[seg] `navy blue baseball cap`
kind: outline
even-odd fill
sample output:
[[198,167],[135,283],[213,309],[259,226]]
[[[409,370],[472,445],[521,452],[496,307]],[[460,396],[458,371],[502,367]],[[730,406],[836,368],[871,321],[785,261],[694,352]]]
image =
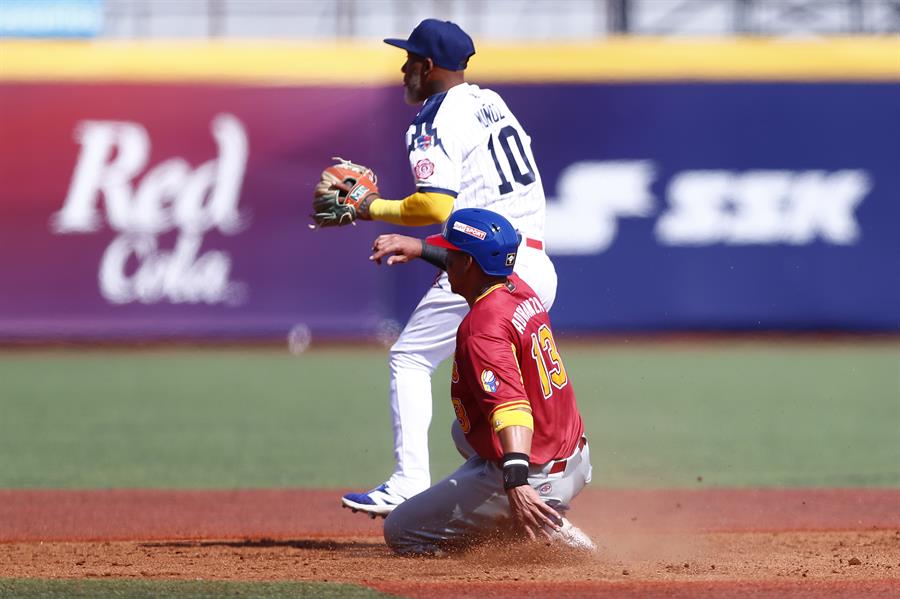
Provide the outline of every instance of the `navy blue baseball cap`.
[[437,19],[425,19],[411,33],[408,40],[390,38],[384,39],[384,43],[404,49],[411,53],[424,57],[430,58],[437,66],[447,70],[456,71],[464,70],[470,57],[475,54],[474,41],[456,24],[449,21],[441,21]]
[[477,208],[467,208],[453,212],[445,223],[441,234],[429,236],[425,241],[431,245],[464,252],[471,255],[485,273],[494,276],[509,276],[513,271],[521,236],[507,219],[495,212]]

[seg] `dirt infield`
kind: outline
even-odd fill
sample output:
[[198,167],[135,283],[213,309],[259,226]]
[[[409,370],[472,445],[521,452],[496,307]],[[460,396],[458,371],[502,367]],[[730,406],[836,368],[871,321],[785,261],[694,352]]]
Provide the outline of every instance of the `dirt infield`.
[[412,597],[844,597],[851,596],[900,597],[900,490],[768,490],[622,491],[590,489],[577,499],[570,517],[602,546],[598,556],[584,556],[538,545],[483,547],[453,558],[394,558],[380,539],[380,523],[338,508],[339,491],[279,490],[200,491],[109,490],[105,491],[0,490],[0,577],[84,578],[117,577],[247,580],[303,580],[359,583],[390,593]]

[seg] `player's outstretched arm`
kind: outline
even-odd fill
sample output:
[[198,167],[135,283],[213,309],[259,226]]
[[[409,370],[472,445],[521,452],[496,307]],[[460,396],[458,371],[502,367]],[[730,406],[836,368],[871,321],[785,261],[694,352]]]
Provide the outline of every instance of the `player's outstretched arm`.
[[368,218],[407,226],[421,226],[444,223],[452,211],[455,198],[451,195],[435,192],[417,192],[400,200],[390,200],[382,198],[375,199],[369,207]]
[[455,200],[453,195],[430,191],[418,191],[400,200],[392,200],[381,197],[377,184],[377,177],[372,169],[335,156],[336,163],[323,171],[314,190],[312,217],[315,223],[311,228],[319,228],[354,224],[358,220],[378,220],[406,226],[420,226],[444,223],[452,211]]
[[377,237],[372,246],[372,254],[368,259],[380,265],[383,259],[387,265],[406,263],[416,258],[421,258],[442,269],[446,269],[446,257],[447,253],[445,249],[426,244],[423,240],[398,234],[388,234]]

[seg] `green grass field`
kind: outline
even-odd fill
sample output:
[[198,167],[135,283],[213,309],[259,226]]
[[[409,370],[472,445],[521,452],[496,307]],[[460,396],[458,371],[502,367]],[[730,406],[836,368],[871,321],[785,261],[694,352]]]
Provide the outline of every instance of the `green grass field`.
[[[387,399],[387,352],[379,347],[317,349],[296,357],[279,348],[119,350],[115,349],[0,350],[0,488],[88,488],[117,487],[214,488],[255,487],[365,487],[383,482],[393,466]],[[595,485],[617,487],[757,486],[900,486],[900,342],[826,343],[737,342],[638,344],[568,344],[563,340],[561,350],[578,397],[592,445]],[[431,433],[433,475],[446,476],[459,462],[448,436],[453,412],[448,399],[449,374],[446,363],[434,378],[435,417]]]
[[39,597],[43,599],[93,599],[98,598],[158,599],[162,597],[176,597],[180,599],[217,599],[222,598],[265,599],[295,597],[306,597],[318,599],[387,599],[394,596],[380,593],[371,589],[348,584],[293,582],[287,583],[157,580],[55,580],[33,579],[0,579],[0,597]]

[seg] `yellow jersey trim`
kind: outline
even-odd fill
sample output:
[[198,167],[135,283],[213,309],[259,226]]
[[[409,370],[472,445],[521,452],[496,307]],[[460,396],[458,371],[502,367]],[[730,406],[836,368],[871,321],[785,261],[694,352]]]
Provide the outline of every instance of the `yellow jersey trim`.
[[527,400],[516,400],[504,403],[497,406],[490,412],[489,418],[493,418],[497,413],[508,410],[523,409],[531,410],[530,402]]
[[514,343],[510,343],[513,355],[520,377],[520,381],[524,388],[524,380],[520,362],[519,361],[516,347]]
[[501,287],[505,287],[505,283],[499,283],[492,286],[476,298],[475,303],[476,303],[494,291]]
[[531,413],[517,409],[511,409],[499,412],[492,418],[492,425],[495,432],[499,432],[504,429],[513,426],[523,426],[533,431],[534,429],[534,421]]

